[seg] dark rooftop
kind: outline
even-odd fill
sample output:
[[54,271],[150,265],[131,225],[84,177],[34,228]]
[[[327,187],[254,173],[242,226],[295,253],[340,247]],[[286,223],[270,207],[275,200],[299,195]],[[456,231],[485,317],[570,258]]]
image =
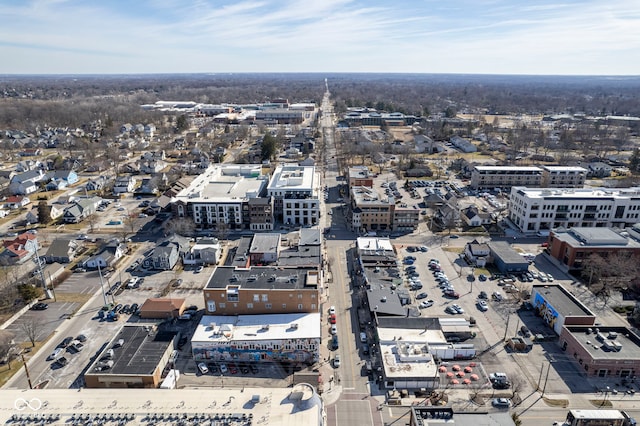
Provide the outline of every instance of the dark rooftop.
[[402,306],[398,294],[393,290],[388,287],[378,288],[373,287],[366,291],[369,307],[371,311],[379,315],[407,316],[408,311],[408,307]]
[[528,264],[528,262],[506,242],[502,241],[495,241],[493,242],[487,243],[492,253],[500,258],[503,262],[509,264],[516,263],[523,263]]
[[[173,340],[175,333],[152,330],[144,326],[124,326],[112,341],[105,347],[89,370],[87,374],[119,375],[125,374],[136,375],[152,375],[168,349],[173,347]],[[102,361],[110,349],[113,349],[113,365],[110,369],[100,372],[95,369]],[[122,346],[115,348],[113,347],[121,338],[123,341]]]
[[215,270],[204,289],[218,289],[225,288],[230,285],[238,285],[245,288],[272,289],[290,289],[317,288],[317,280],[311,285],[307,285],[307,272],[317,272],[317,268],[291,268],[261,267],[257,266],[245,269],[226,266],[221,266]]
[[532,300],[536,291],[542,295],[545,300],[549,301],[554,308],[563,316],[596,316],[591,311],[578,300],[569,293],[560,285],[532,285]]

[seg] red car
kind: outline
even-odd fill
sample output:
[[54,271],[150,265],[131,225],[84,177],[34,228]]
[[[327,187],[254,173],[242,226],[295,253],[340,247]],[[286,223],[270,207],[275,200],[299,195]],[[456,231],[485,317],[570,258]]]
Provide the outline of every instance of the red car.
[[457,299],[460,297],[459,293],[456,292],[452,290],[448,290],[450,291],[447,291],[443,294],[447,297]]
[[230,364],[229,366],[229,370],[231,374],[237,374],[238,372],[238,370],[235,364]]
[[337,320],[337,319],[336,315],[330,315],[329,320],[330,324],[336,324]]

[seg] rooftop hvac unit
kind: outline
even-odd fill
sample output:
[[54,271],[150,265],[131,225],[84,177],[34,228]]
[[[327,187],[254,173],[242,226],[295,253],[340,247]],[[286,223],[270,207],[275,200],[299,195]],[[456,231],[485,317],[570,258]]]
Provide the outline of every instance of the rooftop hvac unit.
[[269,330],[270,326],[269,324],[264,324],[261,329],[264,330]]
[[292,323],[291,325],[290,323],[290,328],[294,330],[297,330],[298,328],[298,324],[296,323]]

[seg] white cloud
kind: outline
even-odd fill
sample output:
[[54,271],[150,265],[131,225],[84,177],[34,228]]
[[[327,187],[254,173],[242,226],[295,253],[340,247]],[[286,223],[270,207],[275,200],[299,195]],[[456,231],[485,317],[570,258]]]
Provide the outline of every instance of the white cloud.
[[0,4],[0,16],[5,17],[0,33],[0,52],[5,60],[4,72],[26,73],[70,72],[118,72],[283,71],[525,73],[563,74],[640,74],[640,5],[631,0],[622,0],[551,3],[532,3],[506,0],[392,3],[370,0],[247,0],[227,3],[201,0],[186,4],[180,0],[160,0],[123,7],[125,2],[89,4],[75,0],[37,0],[24,5]]

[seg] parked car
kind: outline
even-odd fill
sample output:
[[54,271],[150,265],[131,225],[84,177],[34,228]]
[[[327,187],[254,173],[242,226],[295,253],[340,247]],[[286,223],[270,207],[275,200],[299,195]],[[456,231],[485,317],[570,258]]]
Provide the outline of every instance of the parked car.
[[220,364],[220,372],[223,374],[227,374],[229,370],[226,364]]
[[488,299],[488,296],[486,292],[485,291],[481,291],[478,296],[479,299],[484,299],[484,300]]
[[204,266],[199,266],[196,270],[195,272],[197,273],[201,273],[204,269]]
[[334,368],[339,368],[340,366],[340,355],[338,354],[336,354],[334,358],[333,363]]
[[484,300],[478,300],[477,305],[479,310],[482,311],[487,311],[488,309],[488,305],[486,301]]
[[73,337],[66,337],[61,341],[57,347],[60,348],[66,348],[74,340]]
[[63,357],[59,357],[61,358],[56,359],[54,363],[56,365],[60,367],[63,367],[67,365],[68,363],[68,362],[67,358]]
[[424,292],[423,292],[416,295],[416,299],[421,300],[419,299],[424,299],[428,297],[428,294]]
[[429,299],[431,300],[423,301],[421,302],[418,307],[421,309],[429,308],[429,307],[433,306],[435,302],[434,301],[434,300]]
[[335,325],[331,325],[330,331],[332,335],[336,335],[337,333],[337,326],[334,324]]
[[42,302],[38,302],[31,307],[32,310],[45,310],[48,308],[48,304]]
[[478,277],[479,280],[484,282],[485,281],[487,280],[487,276],[483,274],[480,274]]
[[335,306],[331,306],[329,309],[329,313],[330,315],[334,315],[336,314],[336,310]]
[[501,408],[507,408],[511,407],[511,400],[507,398],[495,398],[492,400],[492,404],[494,407]]
[[448,290],[444,292],[444,295],[449,298],[457,299],[461,296],[456,291],[452,290]]
[[59,347],[55,349],[53,353],[48,356],[47,359],[48,361],[53,360],[57,358],[63,353],[64,349],[60,347]]
[[76,340],[83,343],[87,340],[87,337],[85,335],[81,334],[77,336],[76,336],[75,340]]
[[201,362],[197,365],[199,370],[203,375],[209,373],[209,370],[207,366],[204,362]]
[[337,320],[337,318],[335,314],[331,315],[330,314],[329,320],[330,324],[336,324]]

